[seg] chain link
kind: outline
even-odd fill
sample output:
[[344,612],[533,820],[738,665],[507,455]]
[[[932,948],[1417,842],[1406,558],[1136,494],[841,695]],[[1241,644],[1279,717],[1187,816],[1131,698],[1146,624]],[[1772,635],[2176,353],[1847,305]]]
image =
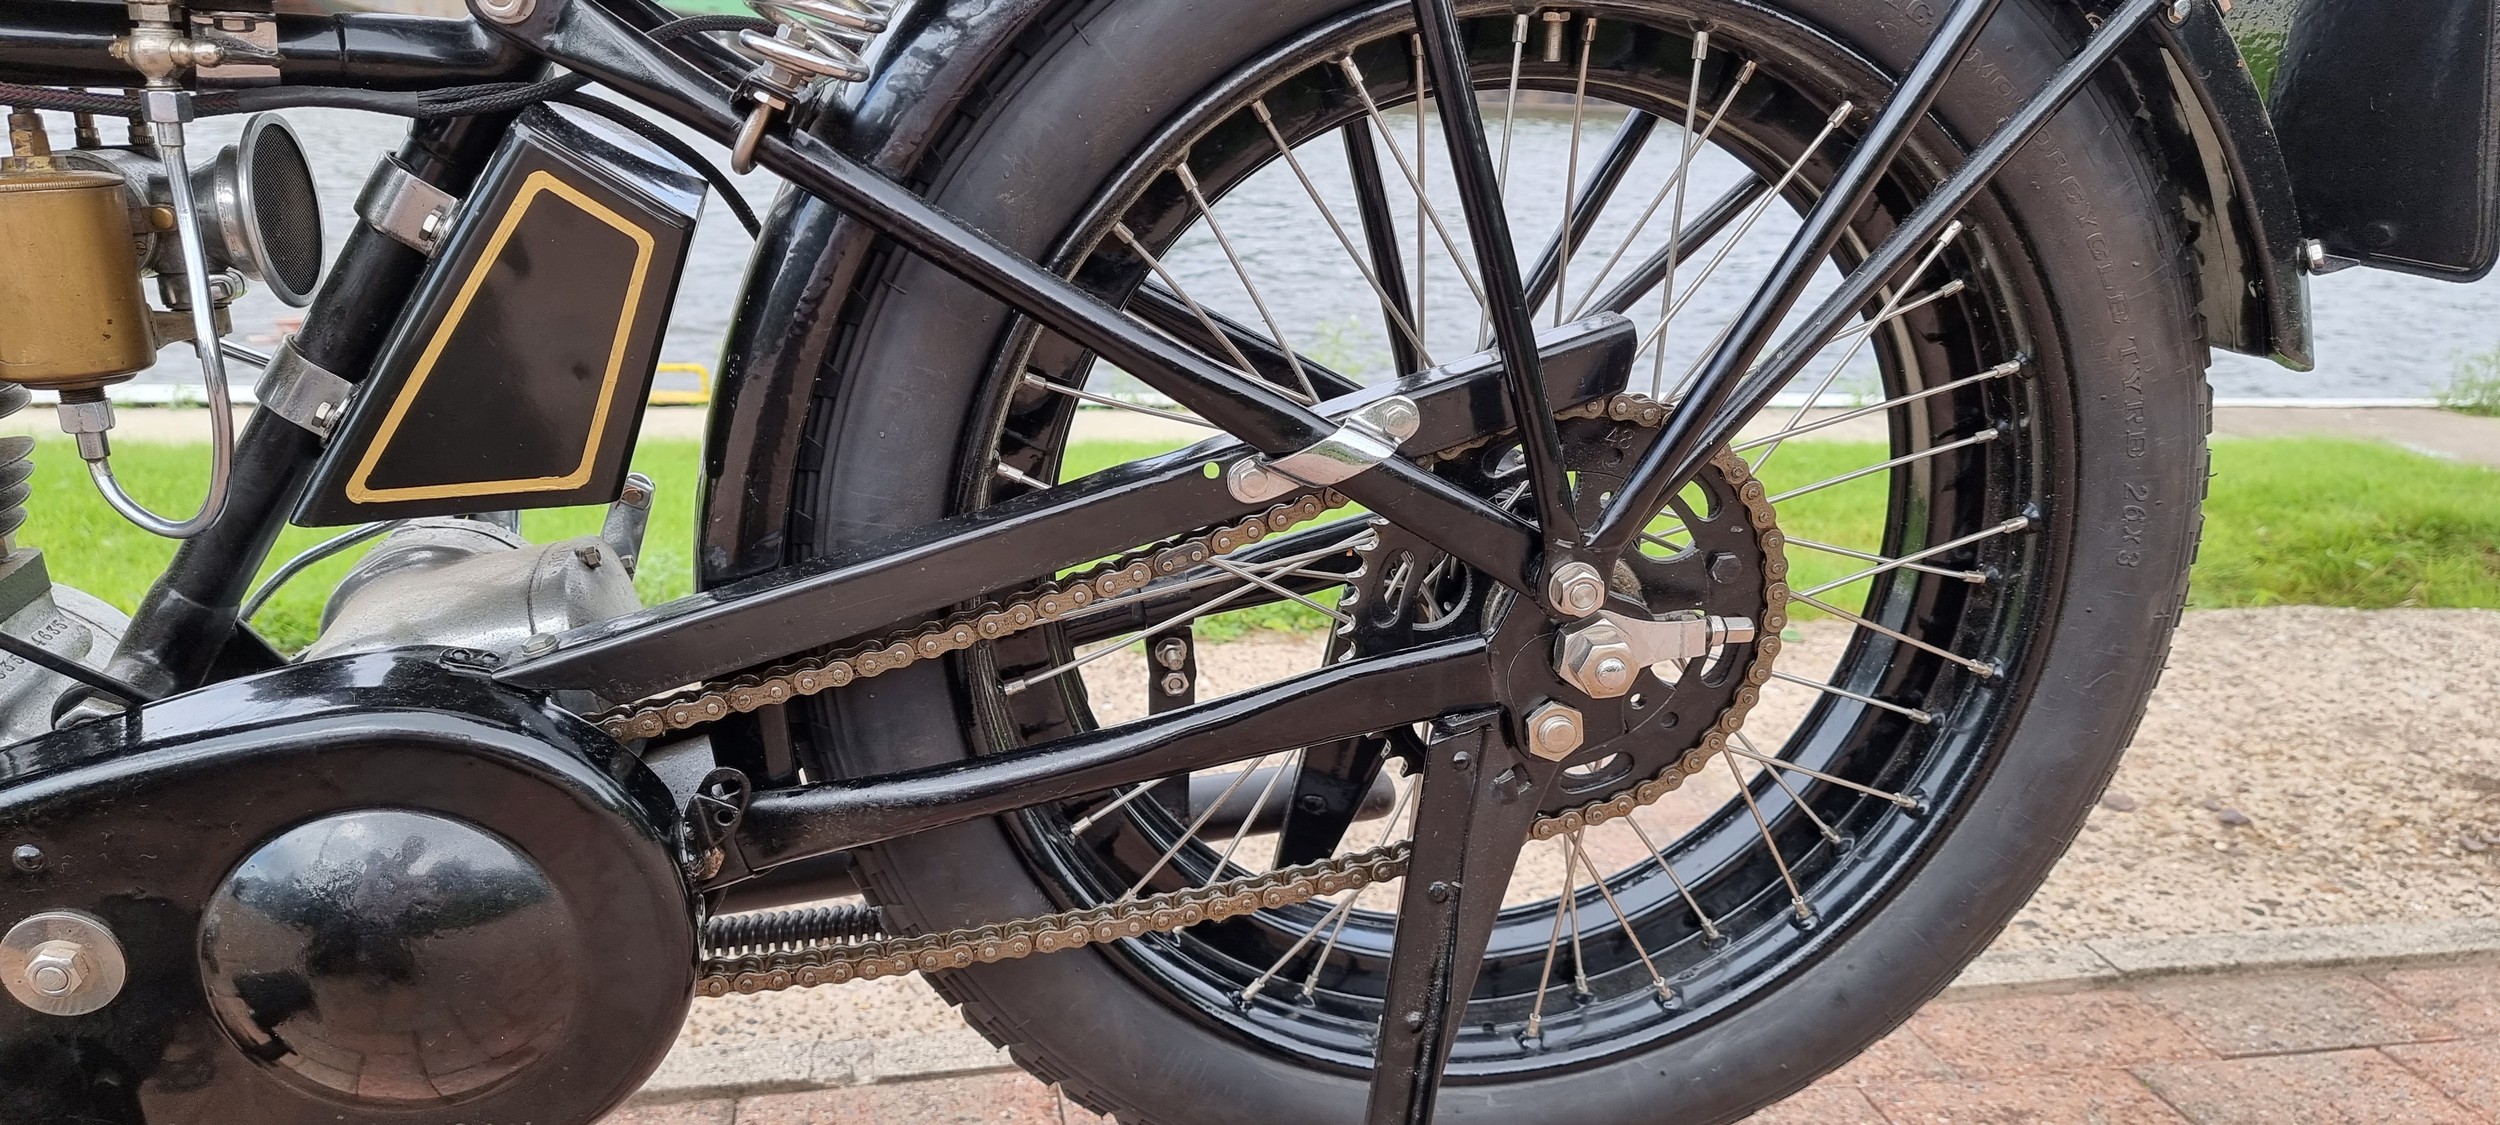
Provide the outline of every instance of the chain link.
[[[1410,845],[1402,842],[1332,859],[1117,903],[935,934],[829,943],[705,960],[698,969],[697,994],[715,997],[966,967],[1179,929],[1385,882],[1405,873]],[[1000,606],[972,611],[838,655],[803,659],[760,673],[606,711],[593,719],[615,738],[648,738],[827,690],[1006,636],[1142,590],[1156,578],[1171,577],[1349,503],[1332,489],[1296,498],[1212,532],[1097,566]],[[1543,841],[1626,816],[1674,791],[1724,749],[1759,699],[1781,645],[1789,598],[1784,541],[1764,487],[1741,457],[1723,450],[1710,462],[1743,503],[1763,555],[1765,612],[1741,688],[1692,750],[1654,777],[1566,812],[1538,819],[1531,837]],[[1557,413],[1561,420],[1603,418],[1647,428],[1662,425],[1667,407],[1644,396],[1626,392]],[[1496,434],[1420,459],[1426,465],[1489,446],[1504,435]]]

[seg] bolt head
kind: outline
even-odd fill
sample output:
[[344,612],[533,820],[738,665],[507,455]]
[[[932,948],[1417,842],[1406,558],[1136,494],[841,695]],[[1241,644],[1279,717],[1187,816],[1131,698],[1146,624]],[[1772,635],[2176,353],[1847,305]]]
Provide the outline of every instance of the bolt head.
[[1529,751],[1539,757],[1551,761],[1563,761],[1580,748],[1584,740],[1583,715],[1576,709],[1558,702],[1549,701],[1532,710],[1527,719]]
[[1617,698],[1632,690],[1640,670],[1630,638],[1612,622],[1601,619],[1572,629],[1558,637],[1555,668],[1560,678],[1594,699]]
[[1420,413],[1413,401],[1400,397],[1382,401],[1374,418],[1382,431],[1401,442],[1413,436],[1420,426]]
[[2174,0],[2169,9],[2168,18],[2174,25],[2183,24],[2193,12],[2193,0]]
[[1176,672],[1165,675],[1161,680],[1160,687],[1164,694],[1177,696],[1188,692],[1191,686],[1188,677]]
[[13,849],[11,857],[12,865],[21,872],[32,873],[40,871],[46,866],[47,858],[44,852],[34,844],[20,844]]
[[1547,595],[1553,609],[1572,618],[1585,617],[1603,608],[1608,593],[1604,579],[1593,565],[1583,562],[1571,562],[1556,568],[1549,580]]
[[521,643],[521,650],[524,654],[534,656],[543,655],[554,650],[558,644],[557,638],[552,634],[531,634]]
[[89,972],[84,949],[75,942],[55,940],[45,942],[34,950],[27,963],[25,977],[30,987],[39,994],[56,999],[72,996],[84,986]]
[[1717,584],[1731,584],[1742,576],[1743,564],[1741,559],[1732,552],[1717,552],[1710,558],[1709,571],[1711,579]]

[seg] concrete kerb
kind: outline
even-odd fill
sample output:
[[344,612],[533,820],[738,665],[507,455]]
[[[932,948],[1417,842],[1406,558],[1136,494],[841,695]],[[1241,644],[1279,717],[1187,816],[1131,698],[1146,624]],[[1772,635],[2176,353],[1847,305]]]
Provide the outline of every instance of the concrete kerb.
[[[1982,955],[1940,997],[1948,1002],[2000,995],[2072,992],[2164,978],[2317,969],[2387,969],[2500,960],[2500,918],[2190,935],[2109,938],[2041,949],[1994,951]],[[879,1039],[805,1041],[781,1040],[688,1047],[674,1052],[630,1104],[651,1105],[839,1087],[929,1080],[1012,1070],[1008,1053],[968,1028]]]

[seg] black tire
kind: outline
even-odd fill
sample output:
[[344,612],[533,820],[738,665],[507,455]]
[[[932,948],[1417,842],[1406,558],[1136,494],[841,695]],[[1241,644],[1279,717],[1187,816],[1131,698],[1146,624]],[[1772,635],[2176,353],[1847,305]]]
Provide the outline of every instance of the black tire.
[[[2118,91],[2096,88],[2078,99],[2012,164],[1974,214],[1999,232],[1998,261],[2030,303],[2036,379],[2057,379],[2038,424],[2058,506],[2044,517],[2058,567],[2034,667],[2012,670],[2026,692],[2018,720],[1909,875],[1791,971],[1705,1028],[1566,1073],[1454,1084],[1442,1097],[1442,1120],[1528,1122],[1730,1121],[1806,1085],[1902,1023],[1990,942],[2061,857],[2119,760],[2163,665],[2199,532],[2208,406],[2190,252]],[[1064,12],[998,80],[930,179],[936,203],[1026,254],[1047,259],[1094,204],[1106,178],[1148,144],[1178,108],[1305,26],[1356,7],[1345,0],[1103,0]],[[813,412],[795,526],[812,528],[814,551],[829,551],[950,515],[978,494],[1003,402],[996,368],[1012,317],[926,263],[895,257],[860,286],[859,314]],[[939,974],[932,982],[1023,1066],[1085,1105],[1134,1123],[1208,1125],[1359,1120],[1365,1076],[1266,1051],[1164,1002],[1120,957],[1096,948]],[[1063,908],[1039,886],[1009,826],[983,821],[875,847],[861,862],[870,894],[905,931],[977,925]],[[924,766],[976,753],[960,668],[926,664],[853,685],[810,708],[808,741],[851,775]],[[2075,48],[2083,29],[2071,9],[2042,0],[2009,0],[1938,105],[1938,117],[1965,142],[1984,135]],[[1789,0],[1784,10],[1894,74],[1923,45],[1929,25],[1865,0]]]

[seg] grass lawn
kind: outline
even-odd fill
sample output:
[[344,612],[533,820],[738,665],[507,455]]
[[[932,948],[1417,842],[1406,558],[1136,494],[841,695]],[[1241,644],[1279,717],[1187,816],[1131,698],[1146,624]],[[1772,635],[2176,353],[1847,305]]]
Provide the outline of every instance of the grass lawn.
[[[2205,543],[2194,579],[2194,604],[2204,607],[2316,604],[2377,608],[2408,606],[2500,608],[2500,474],[2372,443],[2300,439],[2217,441]],[[130,610],[172,553],[173,545],[128,525],[98,498],[66,440],[46,440],[38,450],[32,517],[17,539],[46,550],[54,576]],[[691,441],[647,442],[635,464],[659,484],[659,497],[638,583],[647,602],[687,593],[698,451]],[[1874,543],[1884,480],[1874,476],[1782,504],[1782,526],[1799,537],[1856,545]],[[135,493],[161,511],[191,511],[206,467],[206,447],[131,443],[116,446],[116,471]],[[351,564],[353,553],[300,576],[255,621],[278,644],[293,649],[311,641],[326,592]],[[1874,447],[1800,441],[1783,448],[1764,474],[1773,493],[1881,459]],[[601,515],[597,508],[530,512],[524,528],[537,541],[595,533]],[[1239,615],[1209,639],[1248,628],[1312,628],[1320,619],[1304,607],[1287,605]],[[1794,584],[1802,587],[1845,575],[1863,564],[1793,549]],[[1071,455],[1072,473],[1159,452],[1162,447],[1089,442]],[[321,530],[291,529],[283,536],[270,567],[326,536]]]

